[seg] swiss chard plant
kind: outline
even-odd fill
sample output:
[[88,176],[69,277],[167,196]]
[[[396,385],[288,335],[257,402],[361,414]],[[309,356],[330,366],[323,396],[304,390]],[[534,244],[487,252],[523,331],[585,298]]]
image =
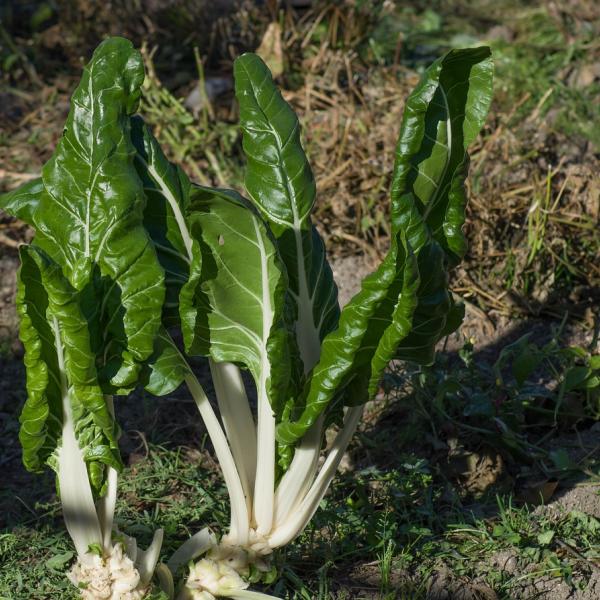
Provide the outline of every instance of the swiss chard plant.
[[140,55],[125,39],[112,39],[99,46],[73,95],[64,132],[51,159],[45,164],[40,178],[1,198],[0,207],[32,225],[36,231],[34,244],[20,248],[21,265],[18,276],[17,308],[20,318],[20,336],[25,349],[27,399],[20,415],[20,436],[25,467],[34,472],[48,464],[55,471],[66,526],[77,552],[78,559],[69,576],[73,583],[82,587],[84,598],[143,598],[149,589],[162,543],[162,531],[158,530],[148,551],[137,548],[136,541],[115,529],[114,519],[118,473],[123,468],[118,446],[119,429],[114,418],[113,397],[131,392],[138,384],[148,358],[153,354],[165,299],[165,275],[144,222],[145,194],[134,165],[135,149],[131,137],[131,117],[139,101],[145,71]]
[[[32,246],[23,248],[18,301],[28,380],[28,399],[23,411],[21,435],[26,466],[35,471],[48,463],[57,473],[65,521],[80,557],[70,576],[89,598],[140,598],[148,591],[160,544],[160,531],[148,553],[135,552],[135,544],[112,525],[117,472],[121,467],[111,398],[141,386],[161,397],[186,384],[206,426],[229,493],[231,520],[228,532],[202,530],[185,542],[167,562],[171,574],[185,577],[177,590],[178,598],[270,598],[247,589],[252,582],[272,582],[271,553],[298,537],[313,516],[361,419],[364,404],[375,395],[384,369],[393,358],[431,364],[436,343],[459,326],[464,312],[448,290],[448,275],[467,250],[462,230],[466,201],[467,149],[483,125],[491,98],[492,70],[489,48],[453,50],[432,64],[406,102],[392,179],[390,248],[378,269],[365,278],[357,295],[341,310],[322,240],[311,217],[316,197],[315,180],[301,144],[299,120],[278,91],[265,64],[254,54],[243,55],[235,62],[235,84],[246,160],[245,193],[194,185],[179,167],[170,163],[141,117],[134,115],[143,75],[139,54],[123,39],[109,39],[98,48],[74,95],[65,133],[40,179],[2,198],[1,207],[33,225],[37,232]],[[216,394],[217,413],[190,366],[190,357],[207,357]],[[166,566],[157,569],[167,595],[175,595]],[[102,577],[114,596],[100,596],[93,586]],[[247,371],[254,385],[247,391],[241,371]],[[326,429],[335,429],[331,444],[325,445]]]

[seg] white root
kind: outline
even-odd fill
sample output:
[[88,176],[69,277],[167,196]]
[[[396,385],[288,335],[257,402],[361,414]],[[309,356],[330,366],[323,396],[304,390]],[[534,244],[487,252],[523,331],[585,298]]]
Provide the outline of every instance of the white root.
[[277,600],[276,597],[247,590],[249,583],[243,578],[249,576],[251,566],[267,573],[270,569],[270,559],[271,550],[265,540],[253,531],[249,535],[249,546],[244,548],[223,543],[216,545],[200,560],[191,567],[186,583],[178,596],[177,600],[214,600],[218,597],[225,597],[234,599]]
[[113,546],[111,553],[106,557],[88,553],[79,557],[77,562],[68,575],[69,580],[76,586],[80,588],[83,600],[141,600],[147,592],[147,586],[141,580],[140,574],[133,561],[124,550],[123,545],[119,543]]

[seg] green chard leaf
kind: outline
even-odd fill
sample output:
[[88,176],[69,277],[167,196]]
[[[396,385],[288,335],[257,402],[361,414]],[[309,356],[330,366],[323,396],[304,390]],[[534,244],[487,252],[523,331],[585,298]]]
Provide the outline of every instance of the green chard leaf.
[[132,139],[136,149],[135,166],[142,181],[147,199],[144,215],[144,225],[150,236],[160,263],[165,273],[166,296],[162,316],[163,327],[159,331],[155,344],[155,351],[148,361],[142,377],[147,391],[159,397],[173,392],[183,381],[187,372],[187,366],[168,332],[168,328],[181,326],[180,315],[196,309],[185,304],[187,295],[181,293],[193,274],[201,272],[202,258],[198,243],[191,235],[187,215],[190,202],[191,183],[181,168],[169,162],[157,141],[141,117],[135,115],[131,120]]
[[166,327],[179,325],[179,296],[182,287],[187,281],[190,275],[190,263],[193,258],[200,260],[196,242],[191,238],[185,217],[189,204],[190,182],[183,170],[168,161],[158,143],[141,117],[136,116],[131,119],[132,140],[136,148],[135,166],[142,181],[147,199],[144,215],[144,225],[151,238],[161,265],[165,272],[166,296],[163,312],[163,322]]
[[335,402],[341,400],[347,405],[357,405],[365,402],[376,393],[379,380],[389,361],[395,357],[426,363],[432,362],[436,342],[457,327],[462,317],[461,308],[455,304],[448,289],[448,267],[457,263],[466,250],[462,230],[466,200],[464,185],[468,163],[467,147],[481,128],[490,102],[492,68],[487,47],[450,52],[430,67],[407,102],[397,152],[392,191],[392,247],[379,269],[363,281],[359,292],[341,312],[338,328],[324,338],[320,358],[306,383],[301,406],[296,406],[296,413],[278,425],[277,438],[283,444],[292,444],[301,438],[323,412],[336,410]]
[[152,357],[148,360],[148,364],[144,374],[148,380],[145,383],[145,389],[156,396],[164,396],[170,394],[177,389],[184,379],[190,372],[189,365],[185,360],[168,332],[165,328],[161,328],[158,333],[155,345],[155,351]]
[[190,206],[187,219],[192,237],[199,242],[202,260],[192,260],[192,273],[181,294],[181,316],[186,352],[209,357],[218,362],[231,362],[243,365],[251,371],[260,393],[263,388],[274,410],[280,410],[288,388],[291,372],[288,328],[285,321],[285,291],[287,283],[286,273],[269,230],[254,208],[237,193],[226,190],[215,190],[197,186],[192,189]]
[[121,469],[121,462],[117,443],[118,429],[112,417],[99,384],[94,355],[92,351],[88,324],[80,303],[80,295],[64,277],[59,266],[42,252],[33,247],[23,246],[20,251],[21,263],[18,278],[17,309],[21,320],[20,336],[24,346],[28,396],[20,417],[21,427],[19,435],[23,450],[23,461],[28,470],[39,471],[45,463],[57,470],[56,452],[59,446],[67,410],[72,416],[74,432],[88,468],[91,484],[97,494],[102,493],[106,465]]
[[[214,216],[221,210],[228,210],[222,218],[233,219],[232,223],[249,226],[255,236],[254,227],[258,226],[270,251],[276,253],[266,228],[259,215],[236,193],[230,190],[213,190],[199,186],[192,186],[183,171],[168,161],[155,138],[139,117],[133,117],[132,122],[133,139],[137,150],[136,164],[148,198],[145,214],[145,223],[166,273],[167,300],[163,314],[163,323],[168,326],[181,324],[185,345],[188,352],[212,357],[215,361],[234,361],[250,368],[257,381],[264,369],[258,349],[249,359],[240,342],[239,335],[229,330],[228,335],[209,333],[207,313],[216,309],[202,288],[207,271],[200,245],[205,249],[209,247],[202,237],[205,228],[215,226],[206,214],[212,211]],[[149,362],[151,374],[146,389],[158,395],[163,395],[185,376],[185,371],[178,367],[170,370],[162,388],[159,384],[165,373],[164,365],[178,365],[178,359],[172,351],[174,347],[162,343],[160,333],[155,355]],[[248,297],[246,288],[233,285],[233,278],[229,276],[221,281],[212,281],[218,297],[224,280],[227,286],[228,315],[243,331],[248,323],[248,316],[231,309],[238,304],[246,305]],[[256,253],[256,245],[248,238],[238,235],[239,256]],[[281,373],[281,388],[288,377],[289,361],[284,359],[284,369],[273,369],[274,381]],[[281,330],[274,338],[274,352],[285,340],[285,330],[280,322],[276,327]],[[247,274],[245,264],[233,265],[231,257],[227,268]],[[279,262],[269,261],[266,267],[270,274],[275,264],[280,268],[279,277],[284,268]],[[222,345],[233,338],[236,350],[223,350]],[[261,305],[255,303],[252,317],[256,319]],[[250,328],[260,325],[260,319],[251,321]],[[283,391],[279,390],[274,396],[280,397]],[[214,248],[206,254],[213,256]],[[210,203],[214,205],[210,211],[207,207]],[[261,266],[257,259],[254,266]],[[281,302],[279,290],[277,302]],[[255,283],[261,288],[259,279]],[[262,335],[257,329],[254,333]]]
[[58,363],[54,332],[47,318],[48,296],[43,284],[39,266],[30,255],[31,249],[21,246],[21,264],[18,274],[18,286],[16,300],[17,310],[20,320],[20,338],[25,349],[24,360],[26,368],[26,383],[28,396],[21,415],[21,429],[19,435],[23,448],[23,461],[28,470],[39,471],[54,451],[61,433],[62,393],[60,377],[58,377]]
[[247,158],[245,185],[251,199],[269,225],[277,240],[279,252],[285,264],[289,279],[289,292],[295,306],[294,315],[296,335],[305,372],[309,371],[319,359],[321,340],[338,325],[339,311],[336,287],[327,261],[323,242],[311,221],[310,215],[315,201],[316,189],[313,175],[300,141],[300,127],[296,115],[280,94],[266,65],[256,54],[245,54],[236,60],[234,66],[236,96],[240,106],[240,122],[243,133],[243,148]]
[[456,330],[462,321],[464,314],[464,309],[462,305],[455,302],[448,288],[448,269],[446,257],[439,244],[434,240],[421,248],[418,258],[418,270],[421,275],[420,287],[417,294],[418,302],[413,318],[413,324],[410,333],[400,342],[395,354],[395,358],[414,362],[423,365],[433,364],[435,353],[435,346],[440,339]]
[[464,186],[469,162],[467,148],[474,141],[485,121],[492,95],[493,65],[488,47],[449,51],[431,65],[407,101],[397,148],[391,194],[393,231],[403,230],[418,259],[421,284],[418,294],[419,300],[413,321],[413,330],[400,344],[396,358],[430,365],[434,359],[434,349],[437,342],[457,328],[462,320],[464,309],[456,304],[448,288],[449,269],[461,260],[466,250],[466,243],[462,230],[464,223],[467,198]]
[[39,203],[43,190],[42,178],[37,178],[24,184],[18,188],[5,194],[0,195],[0,208],[12,216],[16,217],[29,225],[33,225],[34,213]]
[[397,147],[391,193],[393,226],[406,232],[410,244],[416,254],[432,237],[442,246],[451,265],[458,264],[466,250],[466,242],[462,230],[467,199],[464,187],[469,161],[467,149],[477,136],[485,121],[492,95],[493,64],[489,47],[469,49],[452,50],[431,65],[407,100]]
[[303,436],[325,410],[336,410],[335,401],[341,399],[345,405],[360,405],[375,394],[382,373],[393,356],[399,342],[410,333],[413,313],[417,303],[416,295],[419,284],[418,272],[415,257],[399,233],[394,239],[390,251],[378,269],[362,281],[360,290],[342,310],[338,328],[326,336],[322,345],[321,357],[306,383],[302,412],[279,424],[276,437],[282,444],[293,444]]
[[[141,369],[150,357],[157,366],[150,384],[165,391],[172,383],[174,370],[168,368],[169,354],[158,341],[155,348],[165,293],[164,274],[144,225],[145,196],[142,181],[134,165],[135,149],[131,137],[131,116],[137,105],[144,74],[141,56],[126,39],[112,38],[102,43],[85,69],[80,83],[74,93],[64,133],[51,159],[43,168],[42,177],[0,198],[0,206],[36,228],[35,245],[22,251],[18,304],[21,321],[21,335],[26,351],[28,398],[22,413],[20,437],[24,448],[24,461],[28,469],[39,470],[45,463],[56,469],[65,427],[71,431],[81,449],[95,493],[102,495],[106,480],[106,466],[121,467],[117,443],[118,429],[103,394],[127,393],[140,382]],[[165,374],[166,381],[156,381],[159,373]]]
[[110,38],[99,46],[84,71],[81,81],[73,95],[64,133],[52,157],[42,170],[43,189],[33,215],[33,223],[36,229],[36,243],[58,264],[75,290],[86,290],[88,318],[94,322],[94,350],[109,356],[104,372],[115,392],[127,391],[135,385],[142,363],[152,354],[164,300],[164,275],[148,235],[142,225],[145,200],[142,183],[133,165],[135,149],[131,141],[130,118],[138,103],[144,72],[141,56],[126,39]]

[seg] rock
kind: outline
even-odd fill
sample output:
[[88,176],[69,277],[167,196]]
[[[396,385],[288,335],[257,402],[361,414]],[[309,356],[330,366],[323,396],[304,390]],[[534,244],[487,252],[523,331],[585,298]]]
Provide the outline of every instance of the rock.
[[199,81],[188,95],[184,102],[184,106],[190,110],[195,115],[199,113],[205,106],[207,99],[209,103],[214,102],[219,96],[233,89],[233,78],[226,76],[217,76],[213,77],[207,77],[204,82],[204,91],[201,89]]
[[284,70],[284,61],[281,36],[282,37],[281,27],[278,22],[271,22],[267,28],[260,44],[255,53],[261,57],[270,70],[274,78],[280,77]]

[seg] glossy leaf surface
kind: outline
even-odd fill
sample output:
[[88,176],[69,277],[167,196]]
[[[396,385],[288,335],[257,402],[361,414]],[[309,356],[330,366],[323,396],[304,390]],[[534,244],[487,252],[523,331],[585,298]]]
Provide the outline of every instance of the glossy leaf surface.
[[147,381],[145,384],[145,389],[156,396],[164,396],[172,393],[181,385],[185,378],[190,372],[190,368],[187,362],[183,357],[166,329],[161,328],[158,333],[155,346],[155,352],[148,362],[147,371]]
[[[63,395],[70,405],[73,416],[75,435],[87,465],[91,483],[96,492],[102,491],[106,464],[120,469],[121,465],[117,442],[117,430],[99,385],[94,356],[91,347],[89,327],[79,301],[81,296],[64,277],[59,266],[34,248],[22,247],[21,252],[21,267],[19,273],[17,305],[21,321],[20,336],[24,346],[28,396],[21,415],[20,438],[25,466],[30,470],[39,471],[45,462],[56,469],[56,451],[59,446],[63,417]],[[61,354],[64,358],[64,368],[59,367],[59,344]]]
[[108,373],[115,387],[127,387],[134,384],[141,364],[153,351],[154,338],[159,325],[164,296],[163,273],[143,224],[144,197],[142,184],[133,165],[135,151],[130,136],[130,115],[136,108],[144,75],[141,55],[123,38],[110,38],[101,44],[84,70],[81,81],[73,95],[64,133],[52,157],[43,169],[44,191],[34,215],[37,245],[44,249],[61,268],[73,287],[79,291],[90,285],[105,296],[104,305],[118,305],[108,324],[110,331],[105,343],[115,345],[111,340],[118,339],[120,361]]
[[218,362],[233,362],[246,366],[252,373],[259,388],[265,386],[271,405],[275,408],[279,405],[289,383],[290,365],[288,349],[288,333],[284,319],[286,275],[273,239],[261,218],[249,204],[233,192],[195,187],[192,192],[189,212],[187,218],[192,236],[199,242],[202,253],[200,269],[197,261],[193,261],[194,272],[181,293],[182,326],[187,353],[209,356]]
[[[136,149],[135,166],[142,181],[147,201],[144,213],[144,225],[151,238],[161,265],[165,273],[166,297],[163,314],[163,322],[166,326],[179,325],[179,292],[190,276],[190,262],[192,257],[194,242],[190,237],[185,216],[189,204],[190,182],[181,168],[170,163],[147,126],[139,115],[131,119],[132,129],[132,139]],[[201,260],[200,254],[196,252],[196,259]]]
[[482,126],[491,97],[491,66],[489,48],[480,48],[450,52],[430,67],[407,102],[398,145],[392,192],[392,231],[395,239],[390,252],[378,270],[363,281],[360,291],[342,311],[338,328],[327,336],[323,342],[321,358],[308,381],[301,414],[278,426],[278,440],[289,445],[299,439],[325,410],[331,410],[330,404],[341,397],[346,405],[362,404],[376,393],[379,378],[393,356],[426,364],[433,360],[435,344],[458,324],[460,313],[448,289],[448,267],[460,260],[465,249],[461,231],[466,200],[464,185],[468,162],[467,147]]
[[462,231],[466,198],[464,187],[468,166],[467,148],[474,140],[484,123],[492,96],[493,67],[489,47],[476,48],[451,51],[431,65],[407,100],[397,147],[391,194],[393,226],[406,232],[411,247],[417,252],[432,236],[445,250],[450,264],[456,264],[464,255],[466,244]]
[[34,213],[40,201],[43,190],[43,184],[41,178],[37,178],[24,184],[18,188],[10,192],[0,195],[0,209],[30,225],[33,225]]
[[336,327],[339,314],[336,287],[326,257],[323,243],[310,218],[316,194],[314,177],[300,141],[300,128],[298,119],[277,88],[267,67],[259,57],[253,54],[245,54],[237,59],[234,66],[236,94],[240,107],[240,123],[243,133],[243,147],[247,160],[245,183],[248,194],[269,224],[277,239],[278,248],[286,266],[289,279],[290,293],[296,305],[296,333],[301,356],[308,372],[319,358],[320,343],[325,335]]
[[412,252],[397,239],[383,262],[377,270],[365,278],[361,284],[361,289],[342,310],[338,328],[326,336],[323,342],[321,356],[306,385],[304,406],[301,414],[294,419],[279,424],[277,432],[278,440],[285,444],[291,444],[300,439],[326,409],[332,410],[330,403],[341,396],[344,404],[354,405],[366,402],[373,394],[383,371],[400,341],[410,332],[413,312],[416,306],[416,294],[419,283],[418,272]]
[[466,243],[462,230],[467,199],[464,187],[469,161],[467,150],[483,126],[491,100],[493,68],[488,47],[453,50],[431,65],[407,101],[397,148],[391,195],[393,229],[404,231],[418,259],[421,281],[412,332],[401,343],[396,357],[427,365],[433,361],[435,345],[441,338],[455,330],[462,319],[463,309],[455,303],[448,289],[449,269],[460,261],[466,250]]

